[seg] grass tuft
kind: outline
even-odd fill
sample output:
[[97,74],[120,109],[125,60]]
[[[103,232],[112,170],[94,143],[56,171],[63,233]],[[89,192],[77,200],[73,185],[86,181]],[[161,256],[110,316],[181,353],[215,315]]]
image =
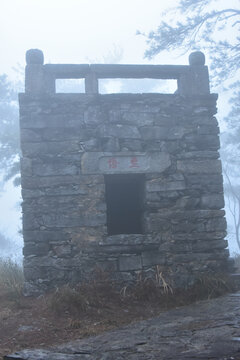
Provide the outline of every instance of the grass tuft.
[[123,286],[120,291],[109,278],[107,274],[98,270],[93,276],[91,280],[73,287],[66,285],[56,290],[50,298],[50,307],[55,313],[67,312],[71,314],[90,313],[111,307],[111,303],[120,306],[135,303],[142,304],[150,303],[159,304],[162,309],[168,309],[176,306],[180,306],[189,304],[199,300],[214,298],[230,292],[237,290],[235,285],[231,277],[224,273],[210,273],[199,276],[193,286],[185,289],[173,289],[167,281],[159,267],[155,268],[155,276],[146,276],[143,272],[139,272],[135,284]]
[[96,268],[91,275],[90,280],[84,282],[80,284],[73,286],[68,284],[56,289],[54,293],[51,296],[49,302],[49,306],[55,313],[68,312],[72,314],[81,313],[85,313],[94,309],[98,309],[103,308],[107,303],[110,296],[112,300],[120,296],[119,295],[110,279],[109,280],[109,275],[100,268]]
[[78,292],[75,288],[71,288],[69,285],[65,285],[60,288],[56,289],[56,290],[52,295],[49,303],[50,307],[55,313],[60,314],[63,312],[68,312],[72,314],[77,313],[85,312],[89,306],[89,304],[86,296],[79,291]]
[[23,285],[24,281],[23,270],[21,266],[17,263],[8,258],[9,259],[0,258],[0,294],[10,300],[18,301],[18,300],[22,295]]

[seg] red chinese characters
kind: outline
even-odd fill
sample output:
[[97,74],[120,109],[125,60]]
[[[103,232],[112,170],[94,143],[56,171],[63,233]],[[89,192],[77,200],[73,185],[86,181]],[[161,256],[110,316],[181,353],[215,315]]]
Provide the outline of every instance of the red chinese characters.
[[132,157],[130,161],[130,166],[128,167],[133,168],[138,168],[139,167],[138,162],[138,161],[137,157]]
[[118,165],[118,162],[116,158],[110,158],[108,161],[108,165],[109,169],[116,169]]

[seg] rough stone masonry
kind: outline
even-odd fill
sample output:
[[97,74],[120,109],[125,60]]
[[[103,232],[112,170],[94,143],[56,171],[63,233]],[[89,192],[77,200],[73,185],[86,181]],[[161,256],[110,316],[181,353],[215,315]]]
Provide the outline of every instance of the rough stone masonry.
[[[210,94],[208,73],[203,52],[192,53],[189,58],[189,65],[63,65],[45,64],[41,50],[33,49],[27,52],[25,93],[19,94],[21,143],[22,152],[21,167],[23,204],[24,266],[26,294],[41,293],[52,287],[71,282],[79,282],[89,278],[96,269],[104,269],[117,283],[132,282],[143,272],[148,276],[153,276],[160,271],[173,287],[190,286],[199,274],[210,271],[217,271],[226,268],[228,260],[224,206],[222,172],[219,157],[219,128],[215,117],[217,94]],[[177,79],[178,90],[173,94],[98,94],[98,80],[105,78],[138,78]],[[67,78],[85,79],[85,93],[73,94],[55,93],[55,80]]]

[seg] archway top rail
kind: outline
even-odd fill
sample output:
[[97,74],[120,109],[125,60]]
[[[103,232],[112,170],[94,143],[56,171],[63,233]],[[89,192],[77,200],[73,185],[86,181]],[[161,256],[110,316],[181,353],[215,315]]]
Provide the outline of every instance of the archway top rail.
[[42,51],[37,49],[32,49],[27,51],[26,56],[25,90],[26,93],[41,94],[52,94],[56,93],[55,84],[56,79],[85,79],[85,94],[98,94],[98,79],[111,79],[115,78],[134,79],[141,79],[145,78],[154,79],[176,79],[178,84],[178,88],[177,92],[181,95],[200,95],[209,94],[209,82],[208,69],[205,65],[205,57],[203,53],[199,51],[190,54],[189,59],[189,65],[144,65],[122,64],[44,64],[44,57]]

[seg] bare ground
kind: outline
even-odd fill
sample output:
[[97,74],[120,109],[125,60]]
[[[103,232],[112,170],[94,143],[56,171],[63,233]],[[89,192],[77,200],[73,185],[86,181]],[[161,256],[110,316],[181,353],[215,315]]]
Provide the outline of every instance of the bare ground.
[[156,302],[142,301],[136,301],[129,303],[109,299],[108,303],[104,306],[100,308],[92,308],[85,313],[73,315],[66,311],[60,314],[56,313],[49,307],[50,295],[34,299],[36,298],[20,298],[17,302],[4,299],[4,297],[0,298],[1,303],[0,314],[0,358],[7,354],[27,348],[45,347],[51,345],[60,344],[69,340],[80,339],[91,335],[95,335],[114,328],[140,320],[156,316],[165,308]]
[[186,291],[172,293],[170,288],[164,293],[161,288],[152,282],[141,281],[131,290],[119,292],[107,281],[100,283],[95,282],[86,286],[82,286],[78,289],[62,288],[60,291],[35,298],[25,297],[18,294],[13,296],[0,289],[0,358],[6,355],[24,349],[45,348],[92,336],[146,319],[154,318],[164,311],[192,303],[197,300],[215,297],[231,291],[234,287],[230,281],[219,275],[219,277],[209,278],[200,281],[198,285]]
[[[83,360],[90,359],[95,360],[104,359],[113,360],[117,359],[142,360],[176,360],[240,360],[240,309],[239,305],[240,293],[222,296],[216,299],[201,301],[197,303],[164,312],[158,317],[134,323],[125,327],[108,331],[96,336],[92,336],[87,339],[72,340],[57,346],[38,346],[38,350],[25,350],[5,357],[6,360],[21,360],[38,359],[47,360],[51,359],[60,360]],[[91,322],[90,329],[97,327],[96,332],[101,332],[109,326],[103,323],[101,328]],[[79,337],[89,335],[79,330]],[[121,308],[119,319],[114,318],[119,321],[123,313]],[[71,330],[72,338],[77,333]],[[56,342],[61,338],[51,338]],[[48,334],[54,334],[53,328]],[[135,320],[134,316],[128,320]],[[115,325],[110,323],[110,327]]]

